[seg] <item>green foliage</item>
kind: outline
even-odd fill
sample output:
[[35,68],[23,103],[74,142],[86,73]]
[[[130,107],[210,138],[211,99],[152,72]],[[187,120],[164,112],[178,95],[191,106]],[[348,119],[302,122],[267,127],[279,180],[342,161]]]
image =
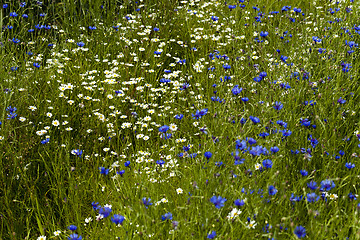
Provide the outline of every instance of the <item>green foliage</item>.
[[[0,92],[0,128],[0,239],[55,239],[67,239],[71,233],[67,226],[77,225],[76,233],[88,239],[202,239],[215,230],[218,239],[296,239],[295,228],[300,225],[306,227],[306,239],[359,239],[358,200],[349,198],[349,193],[357,194],[359,171],[357,130],[359,120],[359,49],[348,45],[349,41],[360,42],[357,29],[359,7],[354,3],[334,3],[326,1],[280,1],[260,0],[253,2],[192,1],[158,0],[141,1],[99,0],[69,1],[30,1],[22,8],[17,1],[8,1],[9,6],[0,10],[1,45]],[[320,181],[329,179],[337,185],[314,203],[307,201],[307,194],[314,192],[320,197]],[[244,151],[235,152],[238,143],[253,137],[257,142]],[[101,219],[95,202],[102,206],[111,205],[112,211],[108,217]],[[225,206],[217,209],[210,200],[214,195],[226,198]],[[253,146],[266,147],[268,154],[250,154]],[[125,216],[124,222],[118,226],[109,219],[115,214]],[[170,126],[171,139],[158,130],[164,125]],[[286,5],[302,9],[301,13],[280,10]],[[236,97],[232,92],[235,84],[243,89]],[[313,191],[306,185],[313,180],[319,187]],[[269,186],[274,186],[279,191],[273,196],[268,193]],[[258,82],[253,79],[264,71],[268,75]],[[290,201],[292,194],[303,197],[298,203]],[[162,221],[162,215],[172,212],[172,220]],[[272,167],[267,169],[262,163],[266,159],[272,160]],[[207,108],[207,113],[196,119],[196,112]],[[142,198],[151,198],[153,205],[145,206]],[[274,110],[275,101],[283,103],[283,109]],[[245,200],[244,207],[233,204],[236,199]],[[249,116],[259,117],[261,123],[253,123]],[[305,119],[312,121],[308,128],[300,122]],[[284,137],[282,130],[291,130],[291,136]],[[349,170],[344,164],[355,163],[355,168]],[[229,214],[235,209],[242,210],[237,216]],[[279,152],[272,153],[269,148],[279,146]],[[278,120],[286,121],[287,127],[279,126]],[[310,138],[315,138],[319,143],[313,147]],[[302,176],[299,170],[308,170],[308,176]],[[108,174],[100,174],[102,167],[109,170]],[[212,156],[209,160],[203,155],[211,151]],[[318,44],[313,40],[314,36],[322,39]],[[240,164],[233,164],[238,159],[246,159]],[[185,115],[181,120],[174,118],[179,114]],[[232,10],[228,8],[232,3],[238,6]],[[267,37],[261,37],[260,32],[268,32]],[[170,79],[171,83],[162,83],[163,79]],[[258,136],[266,131],[270,136]],[[280,56],[288,56],[285,63]],[[9,16],[16,11],[17,17]],[[249,224],[255,220],[253,229]],[[187,89],[180,90],[187,83]]]

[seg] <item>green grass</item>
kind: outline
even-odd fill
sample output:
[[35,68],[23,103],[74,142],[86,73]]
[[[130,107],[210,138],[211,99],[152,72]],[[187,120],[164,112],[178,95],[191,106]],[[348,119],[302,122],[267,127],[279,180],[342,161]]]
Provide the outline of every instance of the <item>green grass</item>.
[[[306,239],[359,239],[358,200],[349,198],[349,193],[357,194],[359,170],[359,141],[355,133],[359,128],[359,49],[345,45],[345,40],[359,43],[359,35],[354,28],[359,23],[357,3],[330,3],[326,1],[277,1],[263,0],[241,3],[234,1],[197,1],[193,4],[186,1],[107,1],[89,0],[85,1],[44,1],[41,5],[29,1],[24,8],[12,1],[0,13],[1,40],[0,97],[1,138],[0,145],[0,239],[63,239],[67,239],[71,233],[67,226],[77,225],[76,233],[87,239],[193,239],[204,239],[214,230],[218,239],[296,239],[295,228],[300,225],[306,228]],[[236,141],[254,138],[257,142],[248,149],[258,145],[266,148],[279,147],[279,152],[256,156],[240,151],[239,157],[246,160],[241,164],[234,164]],[[338,199],[322,198],[312,203],[307,200],[307,194],[314,192],[320,197],[320,181],[331,179],[336,186],[327,193],[337,195]],[[93,209],[91,202],[112,206],[112,213],[104,219],[97,219],[100,211]],[[160,138],[159,127],[172,124],[177,126],[170,139]],[[227,198],[222,208],[216,208],[210,200],[214,195]],[[122,225],[116,226],[110,219],[115,213],[126,217]],[[266,159],[272,160],[272,168],[257,170],[256,166]],[[277,124],[279,120],[286,122],[291,135],[285,138],[280,131],[286,129]],[[303,9],[301,14],[280,10],[286,5]],[[226,218],[235,207],[242,212],[232,220]],[[199,119],[194,119],[193,114],[205,108],[209,111]],[[16,117],[8,119],[9,106],[16,107]],[[268,75],[260,83],[253,80],[263,71]],[[231,92],[236,84],[243,89],[237,97]],[[293,203],[289,200],[292,194],[303,197],[301,201]],[[272,197],[267,191],[271,184],[279,191]],[[312,190],[306,186],[312,180],[317,182],[318,189]],[[150,197],[153,205],[146,207],[141,200]],[[162,221],[162,215],[172,212],[172,220]],[[284,106],[279,112],[273,108],[276,100]],[[312,122],[309,127],[303,126],[300,121],[306,118]],[[245,200],[245,205],[240,207],[233,203],[237,199]],[[256,222],[255,228],[248,228],[248,217]],[[249,116],[259,117],[261,123],[253,124]],[[318,140],[316,147],[311,146],[309,135]],[[343,71],[342,63],[352,64],[347,73]],[[71,153],[74,149],[82,150],[81,158]],[[110,170],[107,175],[100,174],[100,166]],[[356,165],[350,170],[344,166],[348,161]],[[37,24],[51,27],[51,29],[35,29]],[[261,31],[270,33],[265,39],[259,36]],[[312,157],[300,152],[310,148]],[[161,78],[171,79],[171,83],[160,83]],[[313,41],[313,35],[323,40],[317,44]],[[203,154],[209,151],[213,156],[208,160]],[[173,117],[178,114],[185,115],[181,121]],[[238,4],[236,9],[230,10],[228,4]],[[262,11],[261,23],[254,21]],[[185,90],[179,90],[184,83],[190,84]],[[157,160],[165,160],[164,166],[157,165]],[[309,171],[307,176],[300,175],[302,169]],[[280,60],[280,56],[288,56],[286,63]],[[337,103],[340,97],[347,101],[343,104]],[[219,16],[219,21],[212,21],[211,16]],[[264,132],[270,133],[265,138],[258,135]],[[331,15],[329,8],[340,10]],[[162,53],[158,57],[153,53],[160,49]],[[223,67],[226,63],[232,67],[227,71]],[[16,12],[18,17],[10,17],[10,12]],[[318,53],[319,48],[327,49],[325,53]],[[190,149],[186,154],[183,147],[189,145]],[[62,231],[58,237],[53,234],[56,230]],[[224,81],[224,76],[231,76],[231,80]],[[211,100],[214,95],[222,102]],[[176,63],[185,58],[186,64]],[[352,12],[345,11],[352,4]],[[116,173],[125,169],[123,176]],[[171,76],[163,70],[172,70]],[[245,124],[241,123],[242,118],[248,119]],[[244,103],[242,96],[250,99]],[[48,137],[50,142],[41,144]],[[340,157],[340,149],[346,154]],[[123,166],[129,160],[130,167]],[[280,11],[269,16],[271,11]]]

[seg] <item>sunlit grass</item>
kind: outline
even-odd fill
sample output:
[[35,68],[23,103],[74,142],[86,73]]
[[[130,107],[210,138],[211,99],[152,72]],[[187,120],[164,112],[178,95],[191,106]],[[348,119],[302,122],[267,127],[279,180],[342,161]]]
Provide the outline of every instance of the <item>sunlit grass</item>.
[[360,29],[357,17],[359,6],[356,2],[258,1],[249,3],[244,1],[176,1],[92,1],[88,0],[15,3],[11,1],[2,6],[0,18],[1,35],[0,104],[0,153],[1,239],[121,239],[202,239],[206,238],[231,239],[294,239],[304,237],[310,239],[359,239],[357,187],[359,140],[359,102],[358,46]]

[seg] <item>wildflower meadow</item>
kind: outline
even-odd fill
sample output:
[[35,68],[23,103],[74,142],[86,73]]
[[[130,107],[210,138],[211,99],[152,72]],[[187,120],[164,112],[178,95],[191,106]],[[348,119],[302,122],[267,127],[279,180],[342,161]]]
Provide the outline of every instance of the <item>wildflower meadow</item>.
[[3,0],[0,6],[0,110],[0,239],[68,240],[93,239],[299,239],[360,239],[360,200],[358,194],[360,186],[360,128],[359,124],[360,98],[360,3],[356,0],[132,0]]

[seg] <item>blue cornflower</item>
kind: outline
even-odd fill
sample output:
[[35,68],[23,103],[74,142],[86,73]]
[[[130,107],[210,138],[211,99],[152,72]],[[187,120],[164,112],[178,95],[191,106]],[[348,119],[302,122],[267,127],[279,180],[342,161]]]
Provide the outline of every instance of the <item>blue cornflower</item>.
[[207,238],[210,239],[214,239],[217,235],[216,236],[216,231],[212,231],[211,233],[207,235]]
[[82,236],[77,235],[79,234],[74,233],[72,234],[68,237],[68,240],[81,240],[82,238]]
[[294,193],[292,193],[290,199],[290,201],[294,204],[296,202],[298,202],[302,200],[302,196],[295,196]]
[[237,149],[241,151],[245,150],[247,148],[246,143],[246,141],[244,140],[240,141],[239,139],[237,140],[236,141],[236,149]]
[[165,165],[165,161],[161,159],[162,160],[158,160],[157,159],[156,164],[160,165],[161,168],[164,163]]
[[[250,145],[256,144],[257,141],[256,140],[252,138],[248,138],[247,140]],[[245,146],[246,148],[246,143]]]
[[234,166],[235,165],[239,165],[244,163],[245,161],[245,160],[243,157],[241,160],[239,156],[235,156]]
[[289,130],[284,129],[284,130],[278,132],[282,132],[283,136],[283,137],[287,137],[291,135],[293,133],[291,132],[293,131]]
[[310,126],[311,122],[311,121],[306,118],[305,119],[301,119],[300,121],[301,125],[305,126],[306,127]]
[[165,133],[167,133],[165,132],[169,130],[169,126],[165,125],[163,127],[162,125],[159,129],[159,132]]
[[142,198],[142,202],[145,206],[147,209],[149,205],[150,206],[154,204],[152,203],[151,202],[151,198],[146,199],[146,197]]
[[328,179],[327,179],[325,180],[324,180],[320,183],[321,185],[320,191],[330,191],[333,187],[334,189],[335,185],[333,181]]
[[244,200],[236,199],[234,202],[235,205],[241,207],[239,206],[244,206],[245,204]]
[[309,173],[305,170],[300,170],[301,175],[303,176],[307,176],[308,174]]
[[212,196],[214,197],[211,197],[210,201],[214,204],[216,208],[220,208],[224,206],[224,203],[228,200],[225,198],[220,197],[222,196],[215,197],[217,196]]
[[314,181],[312,181],[308,183],[307,186],[312,190],[316,190],[317,188],[318,187],[316,182]]
[[182,150],[183,148],[183,151],[188,152],[190,150],[191,146],[189,145],[187,146],[183,146]]
[[297,226],[294,231],[294,233],[298,238],[302,238],[306,236],[306,231],[305,227],[304,227],[300,225],[301,226]]
[[218,21],[219,17],[215,16],[211,16],[211,19],[214,21]]
[[112,209],[108,207],[103,207],[105,208],[100,208],[99,213],[103,218],[105,218],[109,216],[112,211]]
[[274,109],[279,111],[280,110],[283,108],[283,104],[280,102],[278,102],[276,101],[274,106],[273,107]]
[[77,227],[78,226],[73,225],[69,225],[71,226],[68,226],[68,229],[71,231],[76,231]]
[[337,101],[338,103],[342,104],[346,103],[346,101],[344,98],[343,100],[341,96]]
[[271,152],[275,153],[279,151],[279,147],[275,146],[273,147],[271,147],[270,150]]
[[285,128],[287,128],[287,123],[281,120],[278,120],[276,123],[281,126]]
[[285,56],[281,55],[280,60],[286,63],[286,61],[288,58],[289,57]]
[[249,98],[247,97],[242,97],[241,99],[245,104],[248,100],[249,102]]
[[179,115],[175,115],[175,118],[179,120],[180,120],[185,116],[182,114],[177,114]]
[[170,133],[162,133],[160,136],[161,139],[165,139],[166,140],[171,138],[172,136],[172,134]]
[[215,166],[219,167],[223,165],[223,162],[221,161],[219,162],[215,162]]
[[352,200],[357,200],[357,196],[359,196],[357,194],[353,194],[351,191],[348,195],[348,197]]
[[212,153],[208,151],[204,153],[204,156],[208,159],[212,157]]
[[101,205],[100,207],[99,202],[94,202],[96,201],[92,202],[91,204],[93,208],[93,210],[97,210],[101,208]]
[[250,116],[249,118],[251,119],[254,124],[260,123],[260,119],[257,117]]
[[345,166],[349,169],[355,168],[355,164],[353,164],[350,162],[346,163]]
[[265,72],[260,72],[259,76],[262,80],[263,79],[267,76],[267,73]]
[[307,194],[307,201],[311,203],[314,202],[318,201],[319,200],[319,196],[317,195],[315,194],[317,193],[312,192],[314,193],[311,193]]
[[260,34],[261,37],[265,38],[269,33],[265,31],[266,32],[261,31]]
[[75,155],[79,157],[81,157],[83,152],[83,151],[79,149],[75,149],[71,151],[71,154]]
[[168,220],[172,220],[173,218],[171,213],[169,212],[161,216],[162,221]]
[[268,189],[268,192],[270,196],[274,195],[279,191],[272,185],[270,185]]
[[240,94],[243,89],[244,88],[240,88],[239,85],[235,85],[232,90],[232,92],[235,96],[239,94]]
[[198,109],[195,114],[192,114],[194,120],[195,119],[199,119],[201,118],[208,113],[208,108],[206,108],[199,111]]
[[115,172],[121,176],[123,176],[123,175],[125,172],[125,170],[122,170]]
[[109,171],[109,169],[107,169],[104,167],[99,167],[100,173],[100,174],[104,175],[108,175]]
[[15,12],[10,12],[9,16],[12,17],[17,17],[19,15]]
[[47,138],[43,140],[42,139],[41,144],[45,144],[49,142],[50,140],[50,138]]
[[33,63],[33,66],[37,68],[40,68],[41,65],[38,63]]
[[81,47],[85,46],[85,43],[81,42],[79,42],[78,41],[77,46]]
[[115,223],[117,225],[121,224],[119,225],[121,225],[125,219],[125,217],[121,215],[115,214],[114,214],[112,218],[111,216],[111,221]]
[[249,153],[254,156],[258,156],[262,154],[265,155],[269,154],[268,153],[268,150],[266,148],[259,145],[256,146],[251,148],[251,151],[250,149]]
[[265,161],[264,159],[262,163],[265,168],[272,168],[272,164],[273,164],[271,160],[269,159],[265,159]]
[[131,162],[130,161],[126,161],[124,164],[125,167],[129,167],[129,166]]

